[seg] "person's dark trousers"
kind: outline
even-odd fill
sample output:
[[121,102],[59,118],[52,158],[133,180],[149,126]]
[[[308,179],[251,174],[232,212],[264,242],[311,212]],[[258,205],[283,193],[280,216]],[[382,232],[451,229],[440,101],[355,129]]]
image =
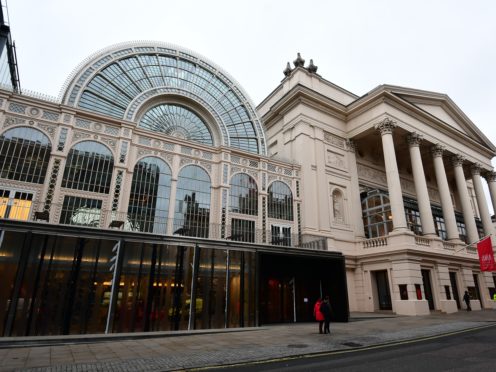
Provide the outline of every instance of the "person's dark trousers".
[[467,304],[467,311],[471,311],[471,306],[469,302],[465,303]]
[[325,334],[329,333],[330,335],[330,320],[325,319],[327,320],[325,320],[324,332]]
[[323,332],[323,327],[324,321],[319,321],[319,333],[322,334]]

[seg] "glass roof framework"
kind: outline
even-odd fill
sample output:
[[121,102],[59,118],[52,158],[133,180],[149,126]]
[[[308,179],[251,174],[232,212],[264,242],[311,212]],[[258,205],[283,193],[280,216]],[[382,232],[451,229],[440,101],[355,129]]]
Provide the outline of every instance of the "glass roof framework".
[[[93,58],[74,74],[63,97],[64,103],[77,106],[81,108],[120,119],[134,120],[138,106],[152,95],[167,92],[180,92],[180,95],[194,99],[208,109],[216,120],[223,138],[224,145],[259,154],[266,155],[266,148],[263,129],[254,109],[242,91],[217,67],[203,59],[177,49],[154,47],[139,47],[135,46],[111,50],[98,54],[100,58]],[[151,130],[153,125],[147,124]]]

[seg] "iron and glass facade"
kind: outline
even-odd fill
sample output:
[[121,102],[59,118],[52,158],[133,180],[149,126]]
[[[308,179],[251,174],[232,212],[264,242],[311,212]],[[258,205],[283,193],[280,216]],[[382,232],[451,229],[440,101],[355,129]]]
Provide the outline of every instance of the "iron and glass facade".
[[[167,44],[131,43],[106,49],[84,62],[68,80],[61,102],[53,103],[0,90],[0,276],[7,285],[0,292],[0,334],[6,336],[153,331],[254,326],[270,319],[259,315],[261,298],[270,292],[260,290],[282,274],[267,269],[262,277],[257,262],[269,252],[284,257],[294,255],[319,257],[330,265],[344,278],[342,255],[322,251],[323,245],[304,246],[296,217],[302,201],[296,193],[300,169],[298,165],[273,159],[267,156],[264,132],[255,110],[244,92],[227,73],[202,57]],[[294,267],[291,274],[295,277],[292,303],[284,303],[297,321],[307,321],[311,315],[303,307],[295,306],[308,297],[304,286],[305,270]],[[313,273],[313,284],[331,279],[321,270]],[[333,284],[328,286],[341,296],[346,290]],[[339,313],[340,320],[347,320],[347,310]]]

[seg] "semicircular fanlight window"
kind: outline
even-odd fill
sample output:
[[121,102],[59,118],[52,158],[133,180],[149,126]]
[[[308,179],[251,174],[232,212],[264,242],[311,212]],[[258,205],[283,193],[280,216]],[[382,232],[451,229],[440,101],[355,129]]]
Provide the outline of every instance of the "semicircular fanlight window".
[[139,127],[172,136],[208,145],[213,145],[212,135],[204,121],[196,114],[192,111],[180,105],[168,104],[162,104],[152,108],[146,112],[139,123]]

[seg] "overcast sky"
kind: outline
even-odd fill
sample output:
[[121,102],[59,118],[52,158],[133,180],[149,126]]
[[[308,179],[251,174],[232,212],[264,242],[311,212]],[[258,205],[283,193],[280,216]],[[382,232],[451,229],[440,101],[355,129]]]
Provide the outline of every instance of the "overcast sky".
[[67,77],[80,62],[95,51],[116,43],[135,40],[154,40],[168,42],[193,50],[219,65],[238,81],[257,105],[281,82],[286,62],[294,60],[298,51],[308,62],[311,57],[324,78],[358,95],[362,95],[381,84],[389,84],[447,93],[492,142],[496,142],[496,1],[472,0],[359,1],[343,0],[285,1],[263,0],[236,1],[168,0],[84,0],[9,0],[8,4],[12,35],[16,43],[22,88],[57,96]]

